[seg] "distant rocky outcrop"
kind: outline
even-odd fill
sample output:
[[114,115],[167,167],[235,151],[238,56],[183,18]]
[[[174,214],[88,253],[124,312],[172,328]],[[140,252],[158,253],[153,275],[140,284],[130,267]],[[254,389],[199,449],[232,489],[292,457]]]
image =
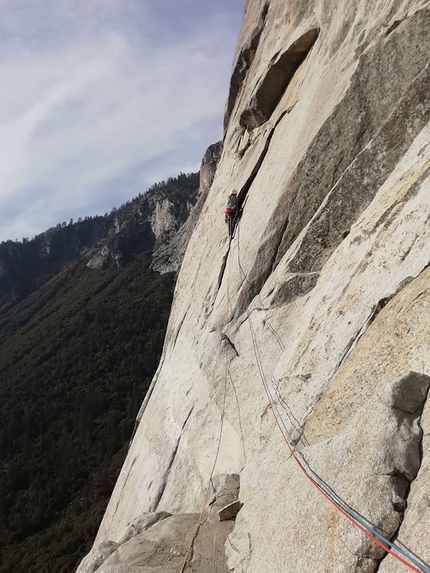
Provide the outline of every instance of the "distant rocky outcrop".
[[217,166],[221,157],[222,149],[222,141],[209,146],[202,160],[200,170],[200,180],[198,193],[196,202],[190,210],[189,216],[181,228],[175,232],[174,225],[157,239],[153,255],[152,268],[160,272],[178,271],[183,258],[193,230],[197,222],[204,204],[206,200],[209,189],[215,176]]
[[[226,110],[223,152],[211,187],[190,241],[180,270],[162,358],[127,458],[103,520],[93,550],[82,563],[78,573],[89,571],[98,547],[109,542],[118,543],[131,523],[148,512],[168,512],[175,516],[195,515],[169,544],[185,558],[183,540],[211,514],[209,480],[213,474],[240,475],[240,510],[218,558],[226,570],[245,573],[402,572],[406,566],[393,555],[398,547],[416,570],[429,571],[430,543],[425,524],[430,523],[430,406],[428,395],[430,368],[429,336],[430,324],[430,5],[417,0],[376,3],[369,0],[315,1],[247,0],[235,55]],[[226,188],[238,188],[242,215],[232,241],[228,240],[222,215]],[[124,570],[132,563],[121,556],[121,545],[111,559],[98,567],[98,573]],[[152,561],[143,559],[146,543],[136,550],[141,559],[135,571],[155,571]]]
[[[176,178],[171,178],[166,182],[154,185],[148,192],[129,203],[122,209],[114,212],[112,218],[112,224],[107,235],[104,240],[100,242],[96,253],[92,255],[88,262],[88,266],[92,268],[99,268],[109,264],[121,264],[129,259],[131,252],[146,250],[151,256],[151,267],[162,273],[167,272],[177,271],[184,255],[185,247],[181,250],[176,248],[177,236],[190,215],[199,195],[199,174],[181,175]],[[157,265],[160,250],[164,252],[166,257],[173,262],[169,265]]]

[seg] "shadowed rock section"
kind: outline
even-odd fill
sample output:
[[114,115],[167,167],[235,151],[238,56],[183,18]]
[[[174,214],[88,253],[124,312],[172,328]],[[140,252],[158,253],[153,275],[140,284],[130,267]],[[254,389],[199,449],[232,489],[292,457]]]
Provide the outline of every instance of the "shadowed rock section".
[[[282,208],[288,212],[290,222],[283,233],[274,267],[280,261],[304,227],[310,223],[302,245],[291,262],[289,270],[293,272],[317,272],[339,244],[357,218],[374,198],[376,193],[417,135],[429,120],[430,103],[427,96],[429,88],[428,55],[420,41],[426,33],[429,11],[412,15],[404,31],[408,42],[417,46],[416,52],[405,50],[405,38],[392,33],[385,42],[378,43],[363,56],[343,100],[316,136],[289,183]],[[378,97],[379,105],[372,104],[373,97]],[[393,73],[401,67],[402,73]]]
[[249,106],[243,112],[240,119],[240,124],[249,130],[251,130],[265,123],[271,116],[297,70],[308,54],[317,39],[319,32],[317,29],[311,29],[297,40],[281,55],[277,54],[272,60],[272,64],[264,77],[259,84],[255,94],[252,98]]
[[[238,195],[239,220],[240,220],[246,201],[248,192],[251,187],[266,156],[273,136],[277,127],[285,115],[290,112],[292,108],[282,113],[268,135],[264,146],[247,179],[244,184],[240,189]],[[218,279],[218,290],[220,290],[230,252],[231,240],[228,245],[227,250],[222,260],[221,267]],[[264,275],[263,272],[259,278],[258,284],[252,294],[252,296],[260,289],[267,277],[267,271]],[[277,240],[278,244],[282,238],[282,232]],[[252,284],[248,281],[247,279],[247,284]],[[272,244],[271,239],[268,243]]]
[[284,304],[289,304],[297,298],[303,296],[312,290],[316,284],[319,277],[319,273],[309,273],[307,274],[298,274],[287,277],[284,283],[282,283],[276,291],[271,301],[271,306],[274,307]]
[[239,55],[231,77],[230,88],[226,108],[224,120],[224,129],[226,129],[232,112],[237,100],[241,88],[246,77],[248,71],[255,57],[255,55],[266,21],[269,5],[267,2],[264,6],[258,22],[247,44],[244,46]]

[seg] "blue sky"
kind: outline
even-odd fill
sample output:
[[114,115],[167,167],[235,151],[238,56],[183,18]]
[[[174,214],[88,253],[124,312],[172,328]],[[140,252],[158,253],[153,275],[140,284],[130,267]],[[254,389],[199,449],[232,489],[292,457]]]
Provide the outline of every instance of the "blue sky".
[[206,147],[222,137],[222,119],[227,95],[233,54],[246,0],[39,0],[0,0],[0,227],[0,240],[30,237],[60,222],[109,211],[146,189],[153,183],[182,172],[197,171]]

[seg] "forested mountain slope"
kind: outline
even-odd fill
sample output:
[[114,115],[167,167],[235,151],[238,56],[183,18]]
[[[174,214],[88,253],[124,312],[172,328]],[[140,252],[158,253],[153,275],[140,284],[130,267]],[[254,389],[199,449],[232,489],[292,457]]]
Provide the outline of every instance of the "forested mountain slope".
[[197,200],[204,200],[199,185],[199,173],[179,176],[153,186],[150,190],[104,216],[88,217],[81,221],[61,224],[31,240],[2,242],[0,246],[0,520],[1,559],[0,572],[71,572],[92,541],[127,450],[136,416],[159,360],[178,267],[183,253],[168,248],[172,263],[169,272],[161,273],[152,269],[154,254],[181,230]]

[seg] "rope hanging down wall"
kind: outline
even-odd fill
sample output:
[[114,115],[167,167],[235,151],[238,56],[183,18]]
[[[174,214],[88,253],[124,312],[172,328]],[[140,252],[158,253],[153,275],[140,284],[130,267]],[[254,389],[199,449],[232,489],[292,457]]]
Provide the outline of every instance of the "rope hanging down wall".
[[226,390],[228,374],[227,356],[226,359],[226,371],[224,387],[223,410],[222,408],[220,430],[218,439],[217,448],[213,464],[208,481],[206,492],[198,519],[191,539],[189,544],[179,573],[183,573],[185,571],[190,554],[195,540],[198,534],[202,521],[208,498],[212,483],[213,476],[218,459],[223,431],[225,410],[226,406]]
[[[224,382],[223,395],[223,403],[220,421],[220,430],[217,443],[217,447],[206,490],[206,492],[198,519],[190,541],[179,573],[183,573],[186,569],[189,557],[200,528],[202,522],[212,483],[214,473],[219,456],[224,426],[224,420],[226,408],[227,384],[230,372],[227,353],[226,355],[226,361]],[[229,295],[228,284],[227,285],[227,289],[229,305],[231,306],[231,303]],[[229,276],[227,272],[227,281]]]
[[311,467],[303,454],[296,446],[277,407],[266,379],[262,363],[244,286],[247,279],[240,260],[240,220],[237,227],[237,243],[238,265],[242,279],[240,288],[247,317],[256,362],[260,377],[277,426],[293,458],[306,478],[315,486],[322,495],[356,527],[381,548],[416,573],[430,573],[430,567],[424,563],[422,559],[412,555],[397,544],[391,541],[378,532],[373,524],[348,505]]

